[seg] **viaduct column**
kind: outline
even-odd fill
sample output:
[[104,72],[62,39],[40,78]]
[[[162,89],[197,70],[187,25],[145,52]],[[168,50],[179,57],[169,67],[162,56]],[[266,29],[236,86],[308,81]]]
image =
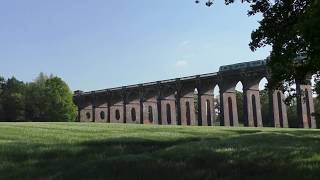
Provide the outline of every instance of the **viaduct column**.
[[287,110],[286,104],[284,102],[285,97],[281,90],[277,89],[275,90],[273,90],[269,91],[269,97],[270,113],[270,117],[272,120],[274,127],[279,128],[287,128],[289,127],[288,123]]
[[141,122],[141,100],[140,91],[140,87],[138,87],[131,89],[127,89],[125,97],[125,102],[126,123],[131,123],[140,124]]
[[198,79],[197,87],[198,95],[198,125],[201,126],[212,126],[214,122],[215,118],[214,105],[214,84],[215,86],[214,80],[210,79],[204,79],[202,80]]
[[182,83],[181,87],[179,91],[180,96],[179,101],[180,99],[180,113],[181,125],[196,125],[195,106],[194,94],[195,88],[195,82],[191,81],[193,82],[188,82]]
[[83,92],[81,91],[74,91],[73,102],[76,104],[77,108],[77,116],[76,120],[77,122],[81,122],[81,112],[83,108],[82,105],[83,107],[83,96],[81,96]]
[[95,122],[96,120],[97,99],[96,95],[94,91],[83,95],[82,92],[78,91],[75,93],[77,94],[75,98],[74,96],[74,101],[76,102],[78,109],[78,121],[81,122]]
[[121,97],[122,99],[123,105],[122,103],[123,109],[123,113],[122,111],[123,115],[122,114],[123,118],[123,123],[127,123],[127,115],[126,111],[127,113],[127,108],[126,104],[128,104],[127,95],[126,88],[124,87],[122,87]]
[[158,84],[156,84],[156,86],[141,87],[143,92],[142,99],[141,98],[142,104],[142,111],[143,115],[142,120],[143,118],[143,124],[161,124],[161,120],[159,117],[160,114],[157,112],[161,112],[159,111],[160,105],[159,93],[160,91],[158,89]]
[[180,103],[181,98],[182,84],[179,78],[178,77],[175,81],[175,95],[176,111],[176,123],[177,125],[181,125],[182,124],[181,119],[181,101]]
[[251,127],[262,127],[263,125],[262,121],[261,108],[260,98],[259,87],[259,83],[261,78],[251,78],[247,77],[243,82],[244,82],[243,86],[243,94],[244,111],[245,125]]
[[111,118],[110,111],[111,113],[110,108],[110,104],[111,104],[110,100],[109,96],[110,98],[110,93],[108,92],[107,108],[107,117],[106,115],[107,119],[107,123],[111,123]]
[[143,105],[144,99],[144,89],[142,85],[139,85],[139,93],[140,109],[140,124],[144,124],[144,109]]
[[115,90],[111,92],[110,93],[110,104],[109,108],[110,114],[110,122],[113,123],[126,123],[125,116],[126,115],[125,106],[126,102],[125,101],[124,93],[120,88],[119,90]]
[[91,93],[91,97],[92,111],[92,122],[95,122],[96,120],[96,95],[94,91],[92,92]]
[[220,100],[221,116],[222,120],[221,122],[223,126],[239,126],[238,119],[237,103],[236,98],[235,87],[238,81],[238,80],[224,78],[221,83],[220,86]]
[[76,122],[81,122],[81,110],[79,106],[77,108],[77,115]]
[[161,116],[161,123],[164,125],[176,125],[178,124],[177,120],[177,116],[176,97],[176,91],[174,81],[173,84],[171,84],[161,85],[161,101],[160,99],[161,107],[161,112],[160,110]]
[[93,108],[93,112],[94,122],[103,123],[108,122],[108,111],[109,107],[108,100],[108,93],[95,93],[94,95]]
[[296,83],[297,99],[297,110],[298,114],[299,126],[302,128],[316,128],[316,124],[315,119],[312,115],[314,112],[314,105],[313,101],[311,85],[310,79],[309,77],[306,81],[302,82],[297,81]]

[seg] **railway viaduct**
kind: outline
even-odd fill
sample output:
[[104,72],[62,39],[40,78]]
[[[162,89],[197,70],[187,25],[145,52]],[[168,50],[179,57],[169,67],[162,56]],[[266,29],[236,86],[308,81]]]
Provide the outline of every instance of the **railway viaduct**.
[[[146,124],[200,126],[213,126],[216,116],[214,105],[214,88],[219,85],[220,93],[220,125],[225,126],[239,126],[235,87],[239,81],[243,83],[243,98],[245,126],[252,127],[263,127],[261,111],[259,88],[259,83],[261,79],[270,77],[270,72],[263,61],[252,61],[233,65],[221,66],[219,72],[166,80],[140,84],[87,92],[75,91],[74,96],[74,101],[78,108],[78,121],[83,122],[127,123]],[[297,82],[297,109],[300,128],[316,128],[315,118],[312,115],[314,108],[310,78],[303,82]],[[282,91],[276,89],[269,92],[270,118],[274,127],[283,128],[288,127],[288,123],[287,112]]]

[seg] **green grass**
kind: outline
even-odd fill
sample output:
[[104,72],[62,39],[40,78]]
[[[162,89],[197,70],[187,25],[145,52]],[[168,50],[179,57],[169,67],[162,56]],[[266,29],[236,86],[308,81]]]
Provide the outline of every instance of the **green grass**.
[[154,180],[179,179],[279,179],[320,179],[320,130],[253,128],[194,127],[105,124],[67,123],[0,123],[0,179],[125,179],[150,179]]

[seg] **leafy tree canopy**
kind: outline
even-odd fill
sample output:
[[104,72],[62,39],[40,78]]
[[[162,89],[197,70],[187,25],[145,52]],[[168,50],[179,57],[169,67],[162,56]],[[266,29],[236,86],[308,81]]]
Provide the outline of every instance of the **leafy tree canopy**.
[[72,100],[72,93],[69,88],[67,84],[61,79],[57,77],[52,76],[48,76],[43,73],[39,73],[41,74],[36,78],[34,82],[26,83],[19,81],[13,77],[7,80],[1,77],[0,78],[0,120],[7,121],[74,121],[76,114],[76,108]]
[[19,81],[15,78],[13,77],[9,79],[5,82],[3,79],[4,84],[2,84],[1,103],[1,114],[3,118],[9,121],[23,121],[25,116],[25,108],[24,110],[25,104],[25,98],[24,100],[26,86],[25,85],[22,81]]
[[[291,86],[297,82],[302,83],[312,75],[316,74],[316,83],[315,90],[318,95],[320,94],[320,0],[241,0],[242,3],[250,3],[250,10],[248,10],[248,16],[252,16],[258,14],[262,14],[262,19],[259,23],[259,27],[252,32],[249,47],[253,51],[266,46],[271,46],[272,50],[269,57],[268,65],[272,72],[272,76],[268,84],[268,88],[272,89],[277,88],[282,88],[291,95],[286,99],[287,104],[294,103],[295,92],[296,90]],[[317,107],[315,115],[320,123],[320,112]],[[206,5],[210,7],[213,3],[213,0],[207,0]],[[230,4],[235,2],[235,0],[225,0],[225,4]],[[316,105],[319,105],[320,100],[320,96],[317,97]],[[291,105],[288,112],[290,117],[290,108],[292,109]],[[199,0],[195,1],[199,4]]]
[[[288,85],[285,90],[290,91],[290,85],[296,81],[303,81],[309,74],[319,74],[320,66],[320,0],[242,0],[241,2],[250,4],[250,9],[247,15],[252,16],[258,13],[262,14],[263,18],[259,23],[261,25],[251,33],[251,41],[249,44],[251,50],[254,51],[259,48],[269,45],[273,48],[270,57],[269,65],[272,71],[272,78],[268,86],[272,88],[279,87],[284,80]],[[236,2],[233,0],[224,0],[227,5]],[[306,58],[304,59],[296,57],[301,55]],[[213,3],[205,3],[207,6]],[[317,89],[320,94],[320,88],[317,88]],[[212,2],[212,0],[207,1]]]
[[67,84],[61,79],[57,77],[55,77],[48,79],[45,83],[45,97],[47,97],[46,105],[48,106],[47,112],[46,115],[46,120],[51,121],[64,121],[66,120],[71,121],[75,119],[76,117],[76,108],[72,100],[72,94]]

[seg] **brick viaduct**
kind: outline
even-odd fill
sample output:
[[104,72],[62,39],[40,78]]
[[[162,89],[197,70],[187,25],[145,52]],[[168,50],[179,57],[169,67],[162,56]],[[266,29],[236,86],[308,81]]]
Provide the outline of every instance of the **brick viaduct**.
[[[266,66],[266,61],[253,61],[251,62],[242,63],[220,67],[220,72],[147,83],[95,91],[89,92],[75,91],[74,97],[74,101],[78,108],[78,121],[83,122],[129,123],[144,124],[183,125],[187,125],[212,126],[216,117],[214,106],[214,88],[219,85],[220,93],[220,122],[222,126],[238,126],[238,115],[235,88],[239,81],[243,83],[244,105],[244,112],[245,126],[252,127],[263,127],[259,91],[259,83],[262,78],[269,78],[270,74]],[[314,108],[310,78],[302,83],[297,81],[297,109],[300,128],[316,128],[315,118],[312,115]],[[282,91],[276,89],[271,92],[269,90],[269,98],[270,114],[274,127],[288,127],[288,122],[286,106],[283,101],[284,97]]]

